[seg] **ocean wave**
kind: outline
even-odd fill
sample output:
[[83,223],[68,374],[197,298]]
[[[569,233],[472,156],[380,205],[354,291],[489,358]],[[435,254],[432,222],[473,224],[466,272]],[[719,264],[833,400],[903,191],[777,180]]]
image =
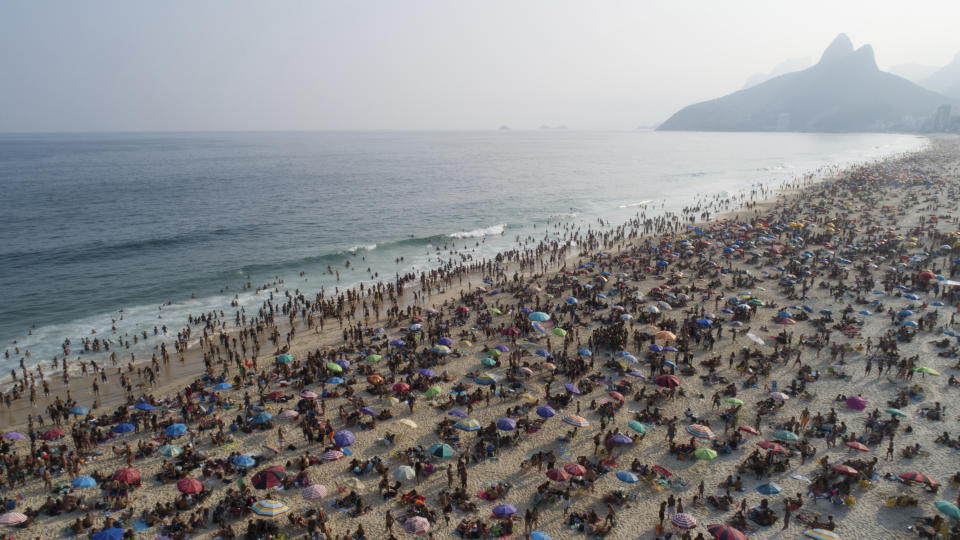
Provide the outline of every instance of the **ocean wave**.
[[503,234],[507,225],[505,224],[500,224],[469,231],[452,233],[446,236],[453,238],[462,239],[465,238],[478,238],[486,236],[490,236]]
[[346,250],[351,253],[355,253],[359,251],[372,251],[377,248],[378,244],[375,243],[367,245],[356,245]]
[[645,205],[651,202],[650,200],[645,200],[637,202],[620,205],[617,207],[621,209],[631,207],[636,207]]

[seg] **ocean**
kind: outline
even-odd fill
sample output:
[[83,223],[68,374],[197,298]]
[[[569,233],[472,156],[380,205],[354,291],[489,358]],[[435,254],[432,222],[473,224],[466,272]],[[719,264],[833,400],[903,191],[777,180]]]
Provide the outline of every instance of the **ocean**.
[[[485,132],[301,132],[0,135],[0,341],[6,354],[0,360],[5,373],[30,350],[28,364],[47,362],[60,353],[64,338],[72,339],[75,359],[79,337],[100,336],[135,334],[166,324],[174,332],[185,325],[187,316],[217,309],[233,315],[232,300],[253,309],[265,300],[254,288],[283,279],[282,288],[312,293],[384,279],[437,264],[439,249],[470,248],[477,258],[517,245],[517,238],[542,238],[551,223],[596,224],[599,216],[618,225],[643,210],[649,215],[681,208],[699,198],[734,195],[759,184],[772,187],[827,166],[857,163],[924,147],[923,137],[893,134],[683,133],[679,132],[493,131]],[[141,346],[147,357],[156,340]],[[328,269],[340,270],[340,282]]]

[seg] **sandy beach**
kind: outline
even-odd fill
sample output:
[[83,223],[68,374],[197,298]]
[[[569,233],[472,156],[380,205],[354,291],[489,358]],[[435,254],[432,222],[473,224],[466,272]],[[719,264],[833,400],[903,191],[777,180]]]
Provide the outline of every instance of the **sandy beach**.
[[44,365],[51,392],[0,405],[3,432],[3,493],[9,512],[0,517],[6,538],[397,538],[408,537],[619,538],[799,538],[816,528],[826,538],[861,539],[927,537],[960,538],[957,407],[960,331],[954,318],[960,298],[954,279],[960,270],[960,140],[942,136],[921,152],[802,181],[779,193],[750,193],[674,216],[641,218],[600,232],[555,228],[561,240],[535,241],[494,261],[456,266],[375,288],[335,298],[278,293],[260,314],[247,312],[239,328],[231,312],[193,324],[182,353],[167,343],[167,356],[129,368],[98,359],[106,377],[72,375],[66,388],[57,370]]

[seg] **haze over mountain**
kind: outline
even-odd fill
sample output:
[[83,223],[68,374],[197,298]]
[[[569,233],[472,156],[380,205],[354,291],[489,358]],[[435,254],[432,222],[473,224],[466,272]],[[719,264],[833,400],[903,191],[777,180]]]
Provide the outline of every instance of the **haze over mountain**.
[[914,63],[907,63],[890,67],[887,71],[893,74],[904,78],[915,83],[922,85],[922,81],[940,69],[939,67],[925,65]]
[[788,73],[802,70],[808,68],[811,64],[811,59],[808,57],[794,58],[788,59],[776,65],[773,69],[766,73],[755,73],[748,78],[743,88],[745,89],[760,84],[778,76]]
[[960,53],[957,53],[952,62],[937,71],[931,75],[919,81],[922,86],[941,93],[950,97],[960,100]]
[[867,44],[855,50],[851,41],[844,33],[834,39],[817,64],[805,70],[782,75],[760,84],[719,98],[687,106],[673,115],[658,128],[662,130],[741,131],[807,131],[838,132],[898,130],[912,130],[918,128],[922,120],[933,115],[938,106],[956,101],[924,88],[901,77],[881,71],[876,64],[872,47]]

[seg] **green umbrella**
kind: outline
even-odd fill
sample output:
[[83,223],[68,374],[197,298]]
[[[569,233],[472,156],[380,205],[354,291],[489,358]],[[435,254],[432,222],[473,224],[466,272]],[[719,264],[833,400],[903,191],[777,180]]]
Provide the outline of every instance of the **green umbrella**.
[[697,459],[710,461],[714,459],[718,456],[717,452],[709,448],[700,448],[695,451],[694,455]]
[[489,311],[497,315],[501,315],[502,313],[502,311],[496,308],[489,308]]
[[954,519],[960,520],[960,509],[955,505],[951,503],[946,501],[941,500],[935,502],[935,506],[939,511],[945,515]]
[[487,352],[491,357],[499,357],[502,353],[498,350],[496,349],[492,349]]
[[454,450],[450,445],[442,443],[432,445],[428,450],[431,455],[442,458],[446,458],[450,457],[454,455]]
[[885,412],[894,416],[902,417],[906,417],[908,415],[907,414],[900,410],[895,408],[888,408]]
[[382,358],[382,356],[378,354],[371,354],[367,356],[366,355],[365,360],[366,362],[375,363],[379,362]]
[[567,331],[561,328],[556,328],[553,330],[553,334],[558,335],[556,336],[564,337],[567,335]]
[[786,430],[782,430],[777,432],[772,436],[777,439],[790,442],[794,442],[799,441],[799,437],[792,432]]
[[629,427],[638,433],[645,434],[647,430],[646,426],[639,422],[635,420],[631,420],[628,424]]
[[442,391],[441,390],[440,386],[434,386],[430,387],[425,393],[425,397],[429,398],[434,396],[440,393]]
[[747,304],[753,306],[762,307],[765,305],[763,301],[754,298],[747,301]]
[[481,361],[483,365],[492,367],[496,365],[496,361],[492,358],[486,357],[488,358],[485,358]]
[[913,371],[932,375],[935,376],[940,376],[939,372],[931,368],[924,366],[921,366],[912,368]]
[[180,447],[173,445],[165,445],[161,447],[160,446],[159,450],[162,456],[171,458],[179,456],[182,453],[182,449]]
[[737,405],[743,405],[744,403],[743,401],[737,398],[731,397],[729,397],[724,400],[727,403]]
[[343,370],[341,366],[335,363],[331,362],[329,362],[326,366],[328,370],[329,370],[335,373],[341,373]]

